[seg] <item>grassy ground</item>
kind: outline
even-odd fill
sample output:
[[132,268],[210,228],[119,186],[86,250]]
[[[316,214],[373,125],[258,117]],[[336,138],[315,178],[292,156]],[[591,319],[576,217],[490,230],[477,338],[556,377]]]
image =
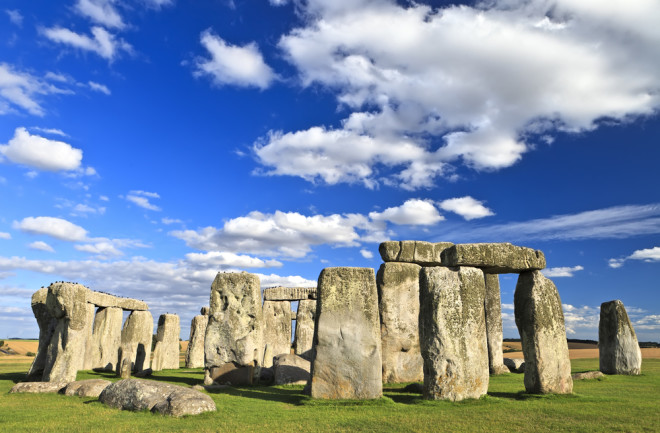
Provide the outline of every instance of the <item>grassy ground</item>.
[[[481,399],[456,403],[423,401],[419,395],[402,392],[403,385],[385,385],[383,400],[368,402],[331,402],[311,400],[301,394],[302,386],[280,387],[245,387],[231,388],[210,394],[217,404],[218,412],[179,419],[170,418],[145,412],[135,413],[108,408],[92,398],[67,397],[62,395],[8,394],[10,388],[23,378],[29,363],[9,363],[0,365],[0,432],[78,431],[135,432],[155,431],[228,432],[284,432],[289,433],[322,431],[341,432],[346,431],[403,432],[437,431],[456,432],[660,432],[660,360],[650,359],[644,361],[642,376],[609,376],[601,380],[580,381],[575,383],[573,396],[537,396],[524,393],[523,376],[511,374],[491,378],[488,396]],[[154,373],[154,379],[186,386],[200,383],[203,376],[200,370],[180,369]],[[598,368],[598,359],[572,360],[574,372],[593,370]],[[78,379],[99,378],[118,380],[109,373],[79,372]]]

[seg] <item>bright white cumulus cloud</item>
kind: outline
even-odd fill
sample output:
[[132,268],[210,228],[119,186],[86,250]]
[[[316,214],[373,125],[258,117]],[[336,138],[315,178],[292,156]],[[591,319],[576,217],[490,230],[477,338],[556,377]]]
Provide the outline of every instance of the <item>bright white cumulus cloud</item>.
[[493,211],[484,206],[482,201],[479,201],[469,196],[464,196],[466,197],[455,198],[444,200],[438,206],[444,210],[453,212],[463,217],[464,219],[469,220],[482,218],[494,215]]
[[[413,3],[402,6],[392,0],[360,0],[352,2],[309,1],[300,4],[306,23],[280,38],[279,47],[297,69],[302,86],[319,84],[335,92],[341,107],[351,112],[341,125],[332,129],[315,126],[292,132],[275,131],[255,144],[254,151],[266,174],[299,176],[309,180],[328,182],[396,183],[407,189],[429,187],[439,177],[452,176],[452,168],[461,163],[478,170],[498,170],[515,164],[533,145],[557,132],[582,132],[596,129],[600,118],[623,120],[655,113],[660,106],[660,31],[660,4],[652,0],[615,1],[611,2],[555,0],[491,0],[471,6],[450,6],[436,9]],[[405,145],[412,150],[396,152],[395,148]],[[315,171],[312,161],[322,162]]]
[[574,277],[575,272],[584,270],[583,266],[578,265],[571,267],[559,267],[547,268],[542,270],[543,275],[549,278],[560,277]]
[[660,247],[654,247],[652,248],[637,250],[628,256],[623,258],[615,258],[609,259],[608,264],[611,268],[618,268],[622,267],[625,262],[629,260],[638,260],[643,261],[649,263],[656,262],[660,262]]
[[373,212],[369,213],[369,217],[375,221],[388,221],[398,225],[432,225],[436,224],[444,219],[431,200],[411,199],[405,202],[401,206],[388,208],[382,212]]
[[201,33],[200,42],[208,52],[211,58],[198,58],[196,62],[195,76],[210,76],[216,85],[233,85],[265,89],[276,79],[276,75],[270,67],[265,63],[256,43],[252,42],[243,46],[231,45],[210,30],[207,30]]
[[46,235],[65,241],[83,241],[87,239],[88,232],[84,228],[64,219],[53,217],[38,216],[40,217],[27,217],[19,221],[15,221],[13,225],[15,228],[28,233]]
[[84,51],[92,52],[111,62],[117,58],[123,52],[132,53],[133,49],[131,45],[122,39],[111,33],[102,27],[94,26],[91,30],[91,35],[81,34],[75,32],[69,29],[61,27],[55,27],[42,29],[43,35],[53,42],[69,46]]
[[15,130],[13,138],[5,145],[0,145],[0,153],[12,162],[41,170],[52,171],[69,171],[78,169],[81,164],[83,154],[82,150],[73,147],[69,144],[65,142],[57,140],[53,140],[37,135],[30,134],[25,128],[20,127]]

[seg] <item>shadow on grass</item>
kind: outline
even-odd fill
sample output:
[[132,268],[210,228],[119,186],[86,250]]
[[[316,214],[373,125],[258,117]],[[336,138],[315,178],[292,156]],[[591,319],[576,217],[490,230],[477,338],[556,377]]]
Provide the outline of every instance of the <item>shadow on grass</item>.
[[223,394],[256,399],[286,403],[295,405],[299,405],[307,397],[303,395],[301,389],[285,389],[274,387],[257,386],[253,387],[249,387],[229,387],[224,389],[207,391],[211,394]]
[[14,383],[18,383],[22,381],[26,378],[26,374],[21,372],[17,372],[19,373],[6,373],[0,374],[0,381],[7,380],[7,381],[11,381]]

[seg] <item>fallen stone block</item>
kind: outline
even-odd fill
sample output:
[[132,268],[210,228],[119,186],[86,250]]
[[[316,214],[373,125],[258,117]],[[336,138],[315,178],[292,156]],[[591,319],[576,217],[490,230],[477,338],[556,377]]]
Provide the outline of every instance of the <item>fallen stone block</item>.
[[57,393],[67,386],[68,382],[20,382],[13,386],[9,392],[12,393]]
[[287,385],[291,384],[300,385],[305,385],[309,381],[311,365],[309,361],[295,354],[283,354],[274,357],[273,365],[274,383],[276,385]]
[[582,380],[599,379],[605,376],[605,374],[599,371],[590,371],[588,372],[576,373],[572,374],[572,378],[574,381],[577,380]]
[[143,311],[148,310],[148,306],[145,302],[134,299],[121,297],[91,290],[86,293],[86,302],[90,303],[102,308],[113,307],[121,308],[122,310],[135,311]]
[[68,396],[93,397],[98,397],[104,389],[112,383],[111,381],[100,379],[91,379],[72,382],[66,385],[66,387],[60,392]]
[[606,374],[616,374],[637,375],[641,373],[642,358],[636,334],[621,300],[614,300],[601,304],[599,328],[599,355],[600,371]]
[[442,254],[442,265],[447,266],[467,266],[481,268],[486,273],[500,274],[505,273],[518,273],[526,271],[543,269],[546,265],[544,254],[539,250],[517,246],[507,243],[475,243],[473,244],[457,244],[444,250]]

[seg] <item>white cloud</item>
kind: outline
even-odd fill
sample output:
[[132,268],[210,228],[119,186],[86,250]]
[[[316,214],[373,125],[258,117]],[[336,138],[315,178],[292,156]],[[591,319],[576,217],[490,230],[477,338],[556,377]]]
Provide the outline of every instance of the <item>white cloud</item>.
[[166,225],[170,225],[172,224],[179,223],[180,224],[184,222],[179,219],[174,219],[165,217],[161,219],[161,222]]
[[[472,6],[450,6],[434,9],[427,5],[389,1],[330,2],[325,0],[311,0],[297,3],[305,23],[280,39],[279,48],[297,69],[302,86],[319,84],[337,93],[338,103],[353,113],[339,127],[324,129],[324,141],[304,141],[316,131],[311,127],[295,132],[274,132],[254,147],[259,162],[270,169],[269,174],[300,176],[308,180],[320,179],[328,183],[364,181],[366,185],[386,180],[410,189],[430,186],[440,176],[453,176],[453,167],[460,164],[480,170],[498,170],[515,164],[535,143],[550,141],[557,132],[573,133],[594,130],[602,117],[624,122],[638,116],[652,115],[660,108],[659,39],[660,8],[656,2],[641,0],[604,5],[595,1],[493,0]],[[383,143],[401,142],[415,150],[392,161],[383,161],[381,153],[363,151],[370,142]],[[296,160],[316,158],[323,161],[316,171]],[[342,170],[346,147],[353,160]],[[302,143],[292,144],[297,137]]]
[[103,93],[107,95],[111,95],[111,92],[107,86],[91,81],[89,81],[88,84],[91,89],[98,92]]
[[20,127],[15,130],[14,137],[5,145],[0,145],[0,153],[13,162],[42,170],[53,171],[59,171],[74,170],[80,167],[82,156],[82,151],[62,141],[52,140],[36,135],[31,135],[24,127]]
[[276,260],[262,260],[258,258],[245,255],[238,255],[234,253],[226,252],[213,251],[206,253],[190,253],[185,256],[187,263],[194,266],[199,267],[220,268],[218,267],[249,268],[281,267],[282,263]]
[[8,16],[11,23],[19,27],[21,27],[23,22],[23,17],[19,10],[5,10]]
[[53,128],[32,127],[30,127],[31,130],[36,131],[47,134],[53,135],[57,135],[63,137],[68,137],[68,134],[59,129]]
[[143,3],[148,7],[159,9],[163,7],[172,5],[174,4],[174,0],[142,0]]
[[101,242],[97,242],[86,244],[79,245],[81,244],[74,245],[74,248],[79,251],[88,253],[103,257],[103,258],[110,257],[114,257],[124,255],[112,242],[106,241]]
[[598,325],[600,317],[600,312],[598,307],[592,307],[586,306],[578,307],[568,304],[562,304],[564,316],[566,332],[568,336],[574,335],[580,332],[588,332],[597,335]]
[[93,207],[86,204],[76,204],[72,210],[73,214],[97,214],[101,215],[105,213],[106,209],[105,207]]
[[218,86],[228,84],[248,87],[252,86],[265,89],[276,79],[276,75],[268,65],[266,65],[256,43],[252,42],[242,47],[229,44],[209,30],[201,33],[200,41],[212,58],[197,58],[195,76],[209,75]]
[[145,191],[141,190],[131,190],[128,194],[134,195],[138,195],[151,198],[160,198],[160,196],[158,193]]
[[469,196],[464,196],[466,197],[447,199],[439,203],[440,208],[444,209],[444,210],[453,212],[463,217],[464,219],[469,220],[482,218],[493,215],[495,214],[491,210],[484,206],[482,201],[479,201]]
[[585,270],[582,266],[578,265],[573,267],[562,267],[546,268],[541,271],[545,277],[551,278],[556,277],[573,277],[575,272]]
[[382,212],[370,212],[369,217],[375,221],[389,221],[398,225],[433,225],[445,219],[438,211],[431,200],[409,199],[403,205],[396,207],[391,207]]
[[15,221],[13,227],[29,233],[47,235],[61,240],[70,241],[84,241],[87,237],[87,230],[64,219],[52,217],[27,217],[19,222]]
[[373,252],[370,251],[365,249],[362,249],[361,248],[360,253],[364,258],[368,259],[372,259],[374,256]]
[[635,251],[630,255],[624,258],[613,258],[609,259],[608,264],[612,268],[618,268],[622,267],[626,260],[640,260],[649,263],[656,262],[660,262],[660,247],[653,247],[653,248],[638,250]]
[[288,0],[269,0],[269,3],[273,6],[282,6],[287,4],[288,2]]
[[109,28],[115,28],[120,29],[126,27],[120,15],[115,7],[116,1],[114,0],[78,0],[74,8],[79,14],[88,18],[94,22]]
[[81,50],[93,52],[110,62],[114,60],[123,52],[132,53],[132,46],[123,40],[118,38],[103,28],[94,26],[91,31],[92,36],[76,33],[68,29],[57,27],[42,29],[42,33],[49,39],[54,42],[68,45]]
[[99,199],[103,201],[107,201],[105,202],[109,201],[109,197],[102,195],[98,197],[100,198]]
[[49,252],[55,252],[55,250],[50,245],[45,242],[41,241],[36,241],[29,244],[28,247],[31,249]]
[[149,198],[160,198],[159,194],[155,193],[138,190],[133,190],[126,196],[126,200],[130,201],[138,206],[149,210],[156,211],[161,211],[161,208],[153,204],[149,200]]
[[19,71],[7,63],[0,63],[0,115],[16,111],[16,108],[24,110],[33,115],[42,116],[46,113],[38,100],[38,95],[58,94],[73,93],[69,91],[61,89],[46,82],[30,73]]
[[4,232],[0,232],[0,239],[8,240],[12,238],[10,233]]

